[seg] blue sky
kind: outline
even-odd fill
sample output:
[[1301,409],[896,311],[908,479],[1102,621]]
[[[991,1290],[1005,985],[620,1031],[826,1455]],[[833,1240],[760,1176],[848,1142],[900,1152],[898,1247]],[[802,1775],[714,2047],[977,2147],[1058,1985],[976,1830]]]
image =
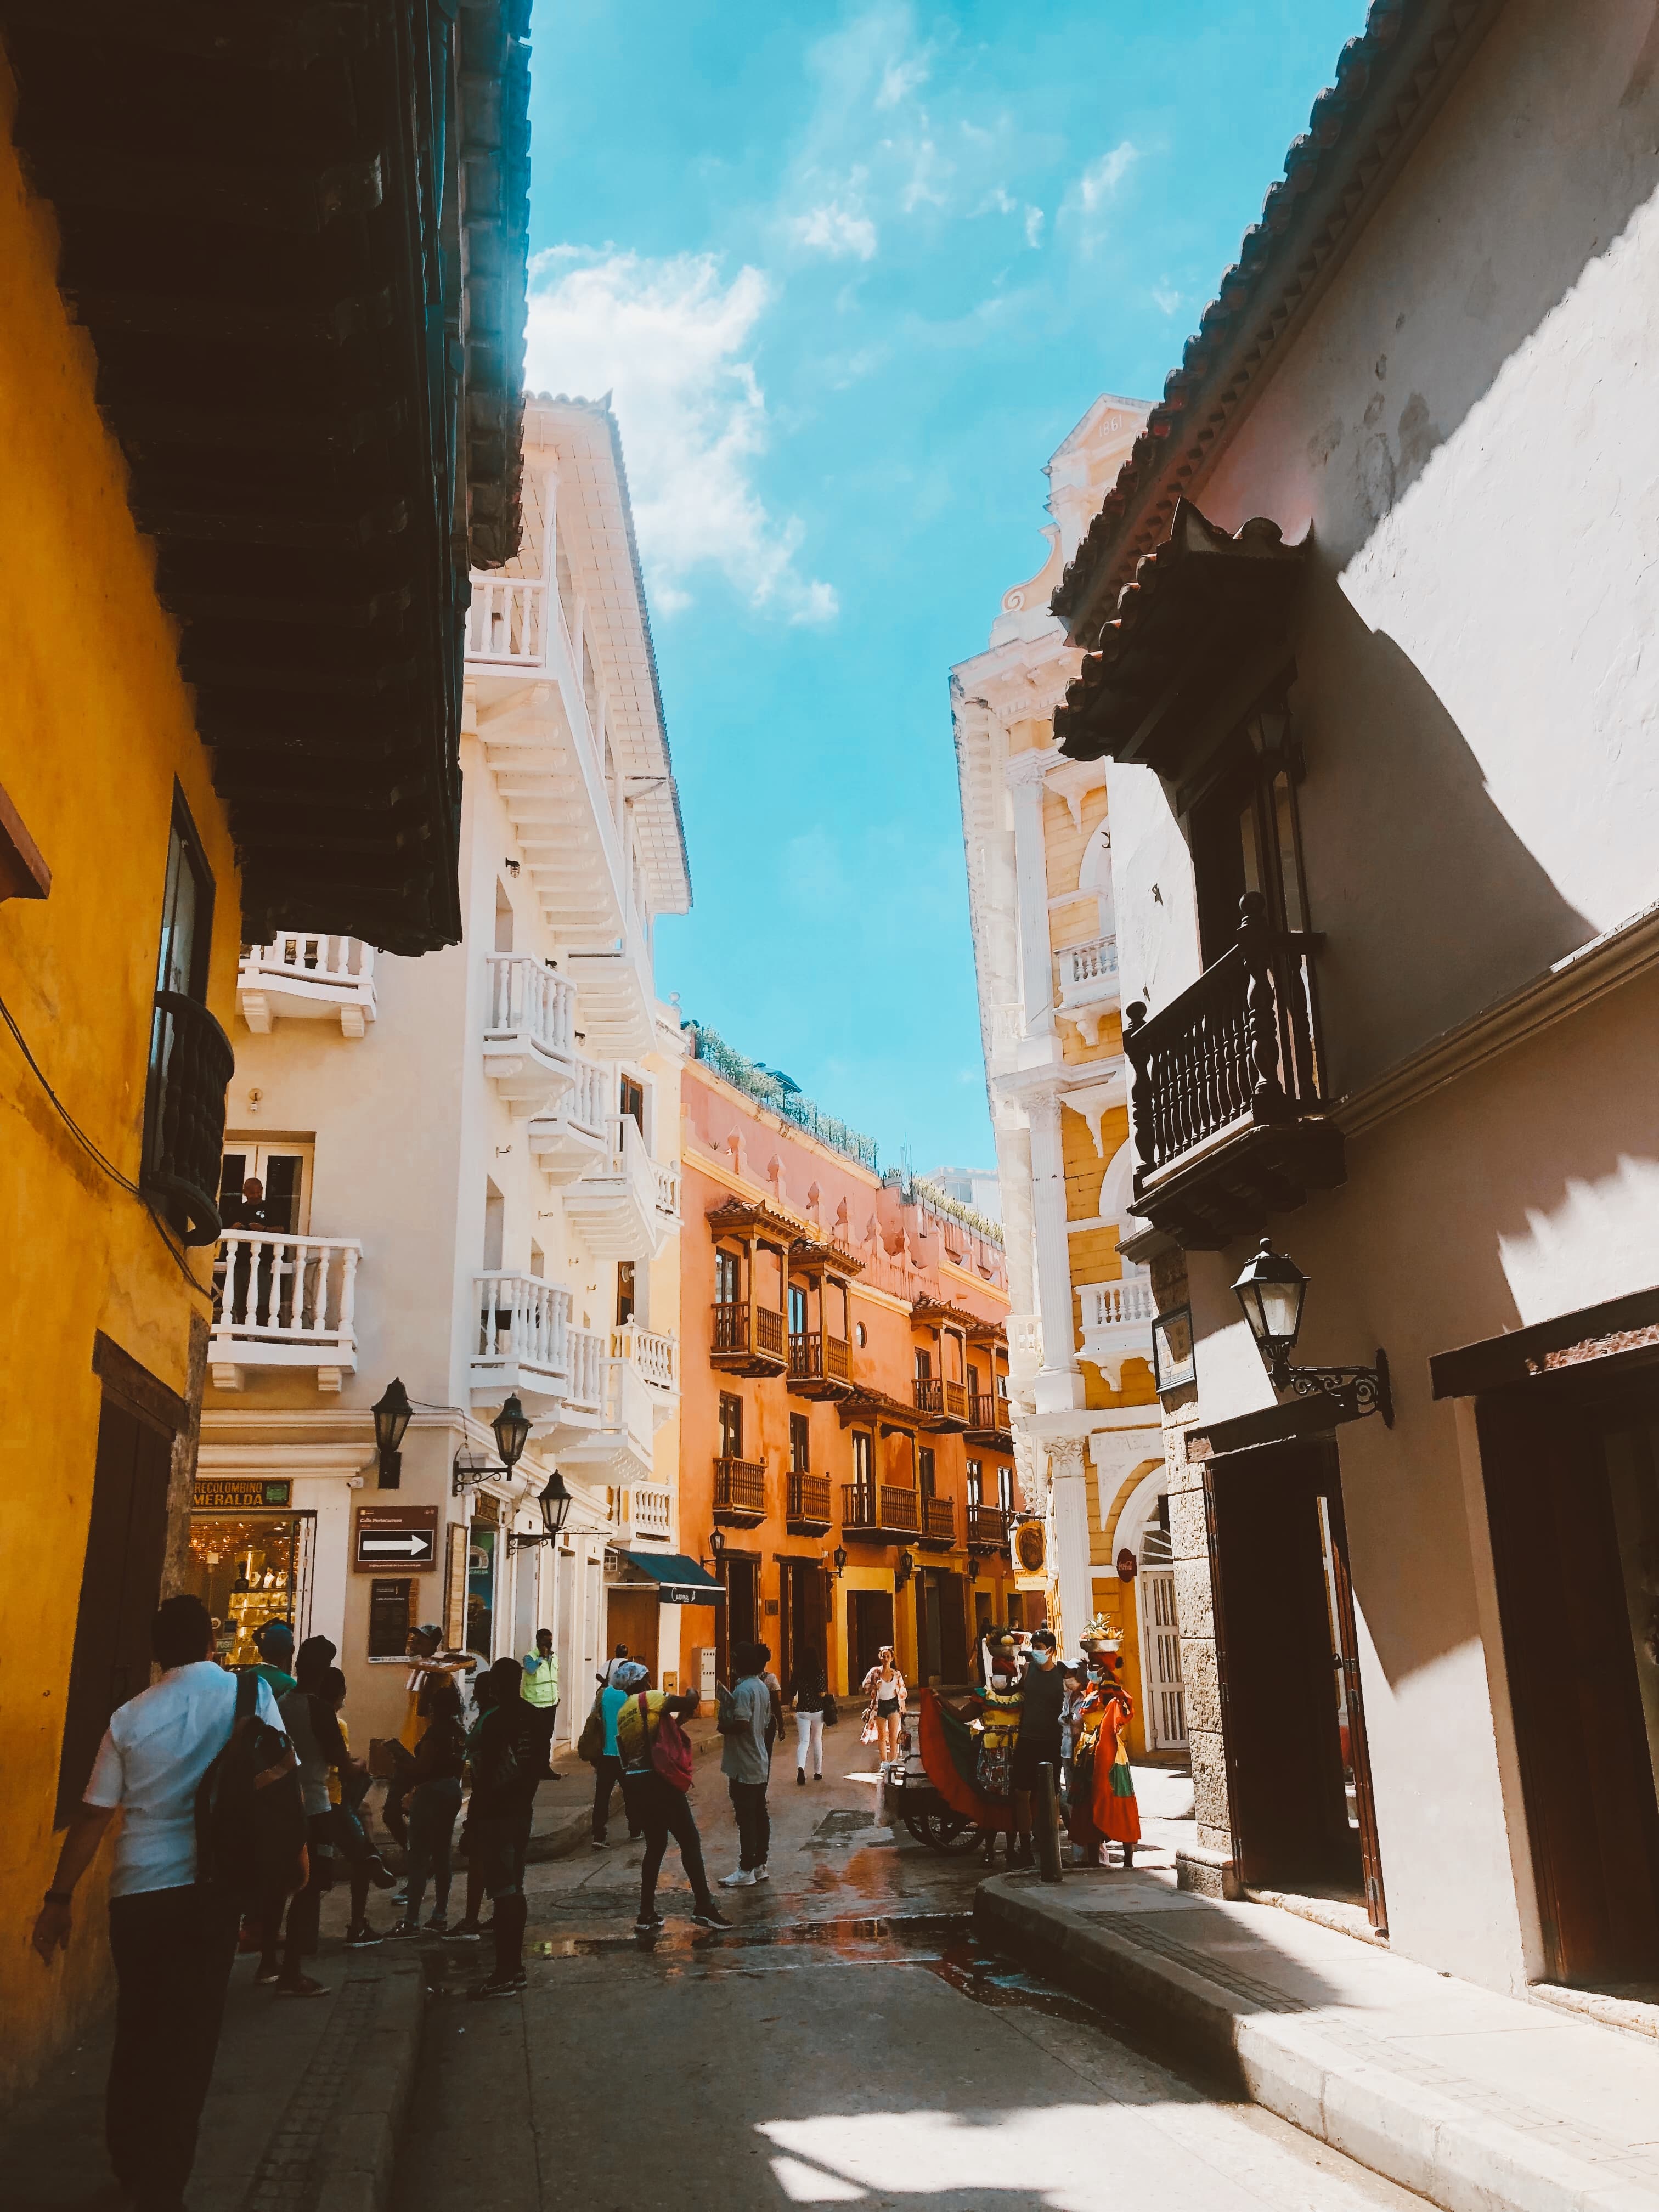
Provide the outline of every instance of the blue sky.
[[948,666],[981,648],[1003,592],[1041,566],[1044,461],[1100,392],[1155,398],[1346,39],[1363,27],[1364,0],[1200,0],[927,8],[723,0],[539,0],[533,27],[531,386],[594,396],[611,388],[627,453],[696,891],[694,913],[659,927],[658,984],[697,1017],[917,1167],[991,1163],[947,695]]

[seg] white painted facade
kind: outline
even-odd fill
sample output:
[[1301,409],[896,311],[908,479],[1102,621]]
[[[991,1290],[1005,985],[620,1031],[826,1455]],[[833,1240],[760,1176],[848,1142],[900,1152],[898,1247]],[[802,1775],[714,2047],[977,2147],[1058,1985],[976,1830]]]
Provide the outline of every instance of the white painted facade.
[[[562,1658],[561,1738],[579,1732],[605,1638],[605,1589],[628,1553],[678,1550],[680,1043],[678,1010],[657,1002],[651,959],[655,920],[690,907],[689,875],[615,422],[603,406],[532,400],[526,415],[524,546],[507,571],[475,579],[462,725],[461,944],[418,960],[293,935],[245,953],[226,1147],[255,1169],[289,1176],[300,1218],[291,1236],[256,1230],[227,1237],[210,1348],[198,1476],[288,1481],[310,1547],[296,1626],[336,1641],[360,1733],[393,1733],[403,1717],[404,1669],[369,1653],[371,1576],[352,1566],[354,1516],[362,1507],[437,1509],[437,1559],[416,1580],[411,1619],[446,1623],[458,1595],[446,1585],[452,1541],[472,1563],[471,1631],[481,1659],[522,1651],[549,1626]],[[395,1374],[415,1403],[397,1489],[379,1487],[371,1407]],[[536,1425],[514,1475],[501,1474],[489,1423],[514,1392]],[[535,1495],[556,1466],[574,1498],[558,1546],[514,1544],[542,1528]],[[677,1669],[678,1612],[662,1607],[659,1664]]]
[[[1125,1358],[1150,1358],[1152,1310],[1143,1276],[1133,1267],[1103,1283],[1079,1279],[1073,1239],[1085,1231],[1129,1225],[1122,1148],[1103,1136],[1103,1117],[1125,1103],[1123,1061],[1114,1048],[1120,996],[1109,833],[1103,818],[1057,885],[1045,827],[1045,798],[1061,800],[1074,830],[1081,825],[1086,800],[1105,790],[1105,769],[1062,760],[1048,725],[1081,659],[1048,608],[1048,596],[1145,417],[1139,402],[1098,399],[1048,462],[1048,554],[1038,574],[1006,593],[985,652],[952,668],[951,685],[981,1018],[1013,1310],[1009,1323],[1012,1423],[1024,1507],[1048,1518],[1051,1578],[1063,1632],[1071,1644],[1099,1607],[1091,1565],[1090,1480],[1102,1479],[1094,1528],[1110,1527],[1103,1473],[1162,1457],[1158,1406],[1091,1407],[1085,1363],[1121,1390]],[[1061,1112],[1089,1128],[1100,1171],[1102,1197],[1088,1213],[1069,1218]],[[1073,925],[1056,951],[1050,920],[1062,912]]]

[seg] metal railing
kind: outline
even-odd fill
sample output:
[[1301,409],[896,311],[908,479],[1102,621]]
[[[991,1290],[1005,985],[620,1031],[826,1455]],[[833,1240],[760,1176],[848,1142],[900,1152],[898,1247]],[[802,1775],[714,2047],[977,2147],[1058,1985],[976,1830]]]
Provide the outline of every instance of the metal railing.
[[542,581],[475,574],[471,578],[471,600],[467,617],[465,652],[466,659],[493,664],[539,665],[545,659],[544,624],[546,586]]
[[569,1291],[539,1278],[507,1271],[483,1271],[473,1276],[475,1327],[471,1356],[475,1364],[517,1364],[543,1375],[565,1376],[568,1374],[572,1301]]
[[790,1373],[793,1378],[803,1380],[851,1381],[850,1346],[847,1340],[824,1333],[792,1333],[789,1338]]
[[225,1121],[226,1091],[234,1068],[234,1049],[218,1022],[204,1005],[184,994],[161,990],[155,995],[147,1092],[142,1187],[155,1197],[188,1247],[216,1243],[222,1229],[217,1197]]
[[788,1517],[793,1521],[805,1521],[830,1525],[832,1518],[832,1486],[829,1478],[805,1473],[791,1474],[788,1479]]
[[714,1462],[714,1510],[718,1511],[739,1511],[763,1517],[766,1510],[764,1465],[731,1457],[719,1457]]
[[526,954],[492,953],[486,956],[488,969],[487,1041],[498,1042],[525,1036],[539,1050],[554,1057],[568,1058],[573,1054],[575,993],[568,981]]
[[355,1280],[362,1247],[358,1240],[238,1230],[227,1232],[219,1242],[213,1273],[213,1334],[222,1358],[233,1357],[238,1364],[258,1366],[261,1350],[292,1353],[312,1348],[324,1355],[319,1364],[338,1364],[354,1351]]
[[1315,933],[1272,931],[1261,893],[1243,897],[1238,939],[1194,984],[1151,1018],[1140,1002],[1129,1006],[1123,1042],[1132,1071],[1131,1111],[1136,1150],[1135,1194],[1147,1180],[1238,1121],[1287,1124],[1326,1104],[1311,959],[1323,940]]

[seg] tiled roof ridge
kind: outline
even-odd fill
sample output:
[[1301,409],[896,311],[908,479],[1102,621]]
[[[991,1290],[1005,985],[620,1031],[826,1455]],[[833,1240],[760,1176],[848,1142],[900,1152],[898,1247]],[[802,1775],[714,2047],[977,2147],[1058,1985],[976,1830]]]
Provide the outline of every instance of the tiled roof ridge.
[[[1250,228],[1151,415],[1050,599],[1051,611],[1069,622],[1085,612],[1098,580],[1121,575],[1160,535],[1175,499],[1212,453],[1219,434],[1261,381],[1259,370],[1344,239],[1357,234],[1356,216],[1369,212],[1392,179],[1391,157],[1432,94],[1443,89],[1486,29],[1503,0],[1371,0],[1364,32],[1344,45],[1334,79],[1313,101],[1308,130],[1291,143],[1280,178],[1267,189],[1261,219]],[[1310,193],[1322,222],[1297,222]],[[1249,321],[1256,321],[1253,349],[1241,360]]]

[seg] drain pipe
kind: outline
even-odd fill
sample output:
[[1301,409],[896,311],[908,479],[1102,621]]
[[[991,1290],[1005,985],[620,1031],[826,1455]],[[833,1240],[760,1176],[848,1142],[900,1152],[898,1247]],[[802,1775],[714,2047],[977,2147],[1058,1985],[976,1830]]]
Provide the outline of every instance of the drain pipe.
[[1036,1813],[1035,1840],[1041,1881],[1056,1885],[1063,1880],[1060,1833],[1060,1819],[1054,1768],[1051,1763],[1042,1762],[1037,1767]]

